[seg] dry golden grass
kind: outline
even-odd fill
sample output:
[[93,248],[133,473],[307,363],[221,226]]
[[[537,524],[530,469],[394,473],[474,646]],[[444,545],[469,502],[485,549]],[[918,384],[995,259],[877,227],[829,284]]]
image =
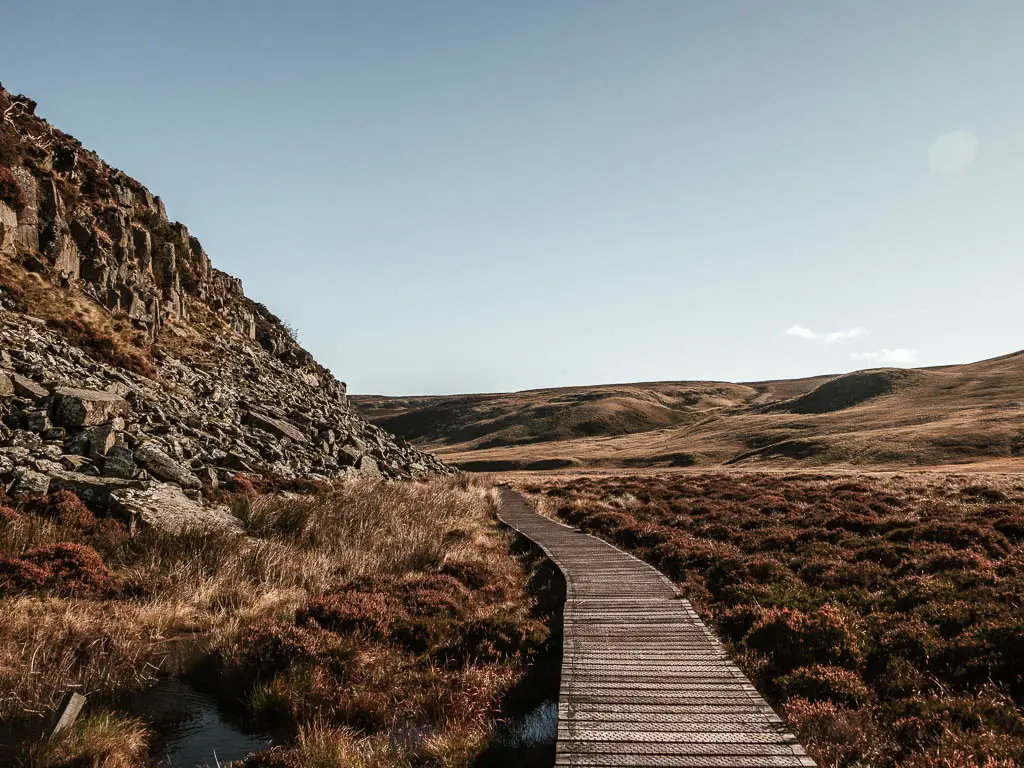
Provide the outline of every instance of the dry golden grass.
[[0,257],[0,287],[14,299],[19,308],[44,321],[63,336],[67,341],[80,347],[94,357],[115,366],[125,368],[152,378],[156,375],[152,362],[151,340],[146,333],[133,327],[126,317],[115,317],[76,287],[66,290],[48,281],[38,273],[28,271],[19,263],[8,257]]
[[2,600],[3,618],[0,622],[0,720],[29,714],[41,716],[53,709],[66,690],[107,691],[145,684],[160,665],[159,639],[163,636],[167,617],[142,606],[95,600],[68,598],[15,597]]
[[[508,553],[508,536],[496,524],[493,491],[462,478],[416,483],[344,482],[310,496],[238,497],[231,499],[248,535],[227,535],[193,530],[170,535],[150,530],[130,539],[63,504],[64,517],[8,510],[0,518],[0,555],[10,558],[57,541],[95,548],[116,578],[102,589],[69,594],[50,586],[33,590],[5,585],[0,575],[0,719],[38,722],[69,688],[85,691],[101,710],[124,692],[145,688],[158,674],[201,674],[230,700],[245,701],[249,718],[295,725],[295,747],[265,759],[290,761],[308,753],[298,764],[349,764],[404,765],[407,756],[444,756],[445,764],[460,765],[484,747],[500,697],[521,678],[526,659],[507,643],[536,645],[524,570]],[[326,610],[357,590],[389,607],[382,619],[396,628],[379,636],[295,619],[298,611]],[[77,728],[60,752],[101,748]],[[415,727],[422,734],[395,752],[393,731]],[[26,765],[48,765],[38,752],[25,752]],[[326,763],[333,749],[352,762]]]
[[134,768],[147,763],[148,733],[143,723],[130,718],[118,717],[108,713],[84,716],[74,726],[53,740],[39,745],[32,750],[25,760],[26,768],[63,768],[67,766],[86,768]]

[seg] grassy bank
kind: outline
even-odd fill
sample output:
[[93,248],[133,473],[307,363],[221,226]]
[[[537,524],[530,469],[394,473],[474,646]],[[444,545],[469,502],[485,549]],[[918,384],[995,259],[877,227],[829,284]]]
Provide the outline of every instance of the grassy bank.
[[244,481],[223,498],[244,523],[245,535],[145,532],[131,538],[117,522],[94,517],[78,500],[66,493],[0,509],[0,719],[31,732],[67,689],[90,693],[89,713],[67,737],[45,747],[35,742],[20,745],[20,763],[35,766],[80,765],[129,766],[148,764],[146,724],[117,713],[115,702],[125,693],[145,688],[160,674],[181,674],[214,691],[252,723],[285,733],[287,746],[247,758],[245,766],[468,765],[486,746],[498,705],[522,678],[548,631],[534,616],[524,566],[509,554],[509,536],[496,527],[491,492],[462,480],[439,480],[425,483],[346,483],[303,494],[259,494]]
[[650,562],[678,582],[706,620],[713,624],[762,693],[780,709],[820,766],[899,766],[903,768],[1011,768],[1024,763],[1024,549],[1024,479],[1018,476],[894,475],[792,475],[719,472],[536,482],[527,486],[543,509]]

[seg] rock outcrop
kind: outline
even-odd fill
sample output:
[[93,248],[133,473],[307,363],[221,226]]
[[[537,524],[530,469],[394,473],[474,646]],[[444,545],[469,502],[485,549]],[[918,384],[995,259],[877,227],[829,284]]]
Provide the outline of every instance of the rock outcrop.
[[[159,197],[35,115],[35,102],[0,89],[0,482],[11,493],[32,495],[65,488],[142,523],[187,517],[205,488],[213,488],[238,473],[319,479],[358,475],[398,479],[451,471],[439,461],[359,418],[349,407],[345,386],[299,345],[287,325],[243,293],[241,281],[214,268],[201,244],[182,223],[169,221]],[[219,514],[192,512],[208,522],[220,519]],[[154,510],[162,504],[177,511],[165,516]]]

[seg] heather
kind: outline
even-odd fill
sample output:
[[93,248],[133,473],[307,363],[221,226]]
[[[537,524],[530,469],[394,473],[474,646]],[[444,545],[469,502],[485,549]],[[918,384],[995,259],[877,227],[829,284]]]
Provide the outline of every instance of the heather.
[[492,492],[469,482],[449,479],[402,483],[357,481],[302,485],[302,493],[239,477],[216,497],[230,506],[245,530],[241,535],[195,529],[171,533],[148,529],[132,537],[118,521],[95,513],[68,491],[15,503],[5,498],[0,515],[0,718],[12,732],[35,734],[64,691],[74,688],[89,694],[87,713],[63,739],[45,745],[30,739],[1,746],[27,766],[89,765],[148,766],[149,725],[121,705],[165,675],[177,675],[214,694],[251,727],[273,732],[281,746],[246,759],[244,765],[468,765],[484,750],[506,697],[522,682],[530,661],[549,639],[527,587],[530,564],[509,554],[510,539],[494,519]]
[[685,473],[552,480],[526,485],[546,510],[639,556],[668,574],[716,629],[761,692],[780,710],[821,766],[890,766],[1009,767],[1024,761],[1024,685],[1020,660],[1024,653],[1024,480],[1014,475],[884,474],[797,474],[731,472]]

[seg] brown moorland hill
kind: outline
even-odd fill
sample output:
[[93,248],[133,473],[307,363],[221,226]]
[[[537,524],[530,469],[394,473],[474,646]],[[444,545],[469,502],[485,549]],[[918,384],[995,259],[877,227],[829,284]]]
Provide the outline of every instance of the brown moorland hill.
[[749,466],[926,466],[1024,460],[1024,351],[971,364],[917,369],[873,369],[842,375],[750,383],[670,382],[548,389],[499,394],[393,398],[355,395],[352,400],[369,420],[467,469],[493,471],[615,467],[732,465]]

